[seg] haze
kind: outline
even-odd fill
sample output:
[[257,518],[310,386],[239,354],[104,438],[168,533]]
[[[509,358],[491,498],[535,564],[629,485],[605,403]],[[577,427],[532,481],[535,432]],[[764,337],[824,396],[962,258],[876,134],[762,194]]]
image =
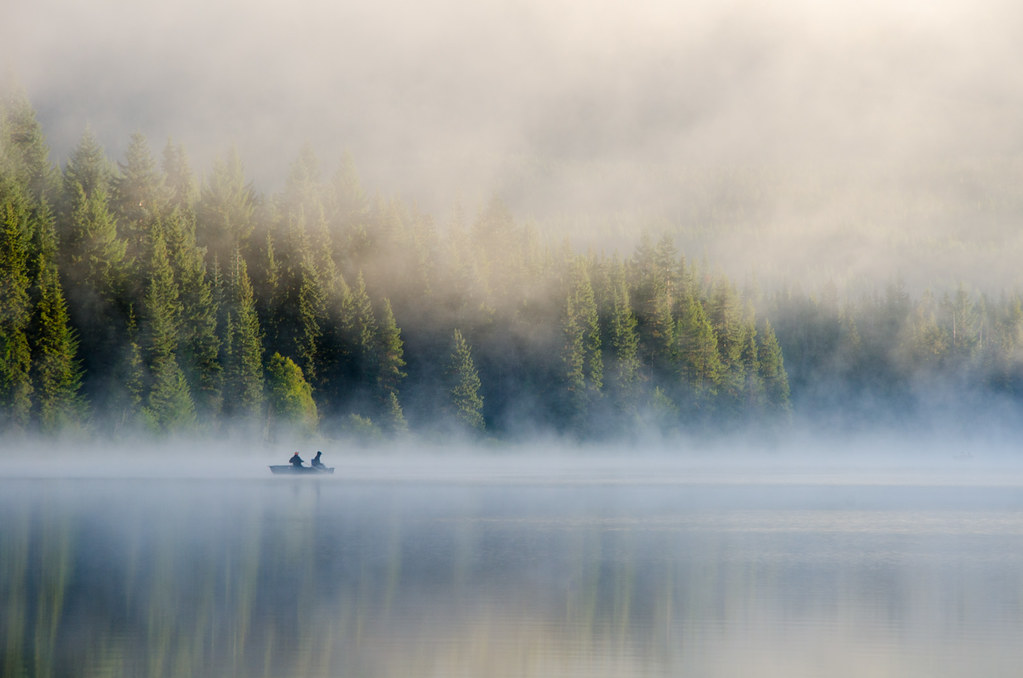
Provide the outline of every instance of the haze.
[[628,242],[642,225],[664,222],[691,252],[733,275],[792,273],[813,280],[902,279],[927,286],[937,274],[990,290],[1017,286],[1021,173],[1023,76],[1015,66],[1023,25],[1020,6],[1002,1],[782,3],[653,1],[639,4],[526,0],[479,3],[466,0],[260,3],[231,1],[152,3],[106,0],[84,4],[60,0],[15,0],[7,11],[4,60],[28,92],[59,163],[89,125],[116,160],[134,131],[142,131],[159,147],[168,137],[186,146],[197,168],[206,171],[213,157],[235,144],[258,188],[276,189],[303,144],[310,143],[328,169],[349,150],[371,190],[398,194],[436,212],[501,196],[520,215],[561,229],[581,246],[614,248]]

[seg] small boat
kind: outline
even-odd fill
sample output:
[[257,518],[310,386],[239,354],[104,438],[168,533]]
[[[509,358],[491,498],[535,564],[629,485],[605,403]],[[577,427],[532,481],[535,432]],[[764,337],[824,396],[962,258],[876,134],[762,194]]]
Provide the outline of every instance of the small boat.
[[314,467],[308,466],[297,467],[289,464],[283,465],[270,465],[269,468],[273,474],[334,474],[334,467]]

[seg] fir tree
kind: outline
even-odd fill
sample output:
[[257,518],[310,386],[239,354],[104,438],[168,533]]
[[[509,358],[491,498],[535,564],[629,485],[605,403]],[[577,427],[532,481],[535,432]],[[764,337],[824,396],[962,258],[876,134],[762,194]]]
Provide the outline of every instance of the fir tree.
[[254,421],[262,414],[264,384],[262,362],[262,338],[253,300],[253,293],[244,260],[236,249],[232,261],[223,310],[225,340],[223,344],[224,390],[231,396],[224,399],[224,411],[226,415],[238,417],[243,420]]
[[758,352],[760,367],[760,374],[764,387],[767,407],[775,412],[788,413],[790,409],[790,388],[784,366],[783,355],[772,326],[768,320],[764,320],[760,330],[757,334],[758,342]]
[[242,164],[236,150],[232,150],[223,158],[215,162],[213,169],[203,187],[198,207],[198,216],[200,242],[208,248],[209,254],[228,260],[235,249],[243,248],[254,229],[255,199],[253,189],[245,180]]
[[305,377],[310,383],[314,383],[320,374],[321,343],[326,322],[326,310],[324,294],[312,263],[307,256],[301,265],[297,307],[298,323],[296,338],[296,351]]
[[86,133],[65,166],[63,207],[58,224],[58,240],[61,245],[58,265],[65,284],[66,295],[73,325],[78,329],[84,366],[86,373],[85,388],[101,412],[119,390],[111,380],[124,353],[126,309],[132,303],[123,293],[126,279],[124,265],[126,245],[118,236],[114,217],[109,208],[108,196],[110,172],[101,147],[91,133]]
[[449,394],[451,411],[454,419],[471,430],[482,431],[485,427],[483,412],[483,399],[480,394],[481,382],[469,346],[459,329],[454,330],[452,351],[447,373],[450,384]]
[[167,191],[167,200],[171,209],[177,209],[186,214],[194,213],[195,207],[199,197],[199,190],[189,164],[187,156],[182,146],[168,142],[163,151],[161,165],[165,178],[165,184]]
[[16,182],[24,187],[30,200],[37,205],[43,202],[53,203],[59,186],[59,174],[49,160],[49,151],[44,139],[42,128],[24,91],[14,90],[0,96],[0,151],[6,158]]
[[146,238],[154,226],[154,222],[164,213],[167,200],[167,192],[164,188],[162,178],[144,136],[137,133],[131,136],[124,161],[119,163],[120,174],[113,179],[111,207],[118,220],[120,237],[126,242],[126,257],[130,262],[144,258],[146,251]]
[[161,229],[154,229],[150,236],[152,245],[148,265],[148,284],[143,304],[143,355],[150,377],[145,401],[148,416],[160,431],[171,431],[189,428],[195,423],[195,412],[187,381],[178,362],[180,300]]
[[176,206],[165,221],[168,246],[175,277],[179,281],[178,362],[189,384],[199,421],[206,425],[212,425],[218,420],[222,404],[222,369],[219,361],[220,339],[217,333],[218,308],[213,283],[208,276],[203,252],[195,243],[191,219]]
[[682,382],[691,389],[695,397],[695,405],[700,406],[715,395],[723,370],[718,351],[718,342],[713,328],[700,301],[690,294],[686,294],[683,300],[677,326],[677,368]]
[[77,336],[70,323],[70,318],[57,270],[56,259],[56,239],[52,218],[47,217],[39,223],[37,231],[37,258],[36,304],[33,337],[33,378],[36,396],[36,417],[41,431],[53,433],[84,423],[86,401],[79,393],[83,376],[81,364],[77,356],[78,344]]
[[566,424],[582,426],[589,415],[592,403],[600,396],[603,385],[603,368],[599,320],[594,294],[584,262],[579,260],[573,267],[572,286],[567,299],[563,323],[564,342],[562,352],[562,358],[568,399],[565,412]]
[[24,429],[28,424],[32,405],[31,358],[28,334],[31,319],[30,298],[30,255],[34,226],[25,189],[17,184],[7,167],[0,165],[0,422],[17,429]]
[[638,354],[639,340],[636,317],[631,307],[624,265],[617,265],[611,279],[611,288],[612,303],[609,322],[609,339],[614,359],[613,376],[613,385],[617,392],[620,403],[628,410],[635,409],[638,384],[640,377],[640,363]]

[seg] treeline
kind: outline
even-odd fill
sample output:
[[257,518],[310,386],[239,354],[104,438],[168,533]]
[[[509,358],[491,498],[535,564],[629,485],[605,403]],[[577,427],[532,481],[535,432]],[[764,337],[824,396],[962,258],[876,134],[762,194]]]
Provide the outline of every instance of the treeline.
[[873,292],[843,300],[832,289],[813,295],[789,290],[760,298],[761,307],[775,320],[778,338],[784,349],[795,409],[815,418],[824,426],[904,428],[907,424],[988,433],[995,427],[1017,426],[1023,411],[1023,297],[1017,292],[990,296],[956,284],[943,291],[926,290],[914,298],[898,279]]
[[25,97],[5,98],[0,116],[0,413],[2,430],[111,434],[119,431],[208,432],[251,426],[271,437],[294,432],[375,435],[408,431],[488,433],[501,436],[546,429],[586,437],[626,434],[654,426],[670,431],[738,421],[779,422],[789,417],[789,388],[781,351],[772,327],[726,279],[704,275],[675,250],[670,239],[643,242],[628,258],[578,253],[517,219],[497,200],[469,218],[457,207],[440,223],[406,204],[364,192],[350,157],[325,176],[311,148],[300,151],[279,194],[262,196],[247,181],[236,153],[227,153],[199,180],[180,146],[168,142],[158,160],[142,135],[132,135],[124,156],[113,165],[88,131],[60,169],[50,162],[44,135]]

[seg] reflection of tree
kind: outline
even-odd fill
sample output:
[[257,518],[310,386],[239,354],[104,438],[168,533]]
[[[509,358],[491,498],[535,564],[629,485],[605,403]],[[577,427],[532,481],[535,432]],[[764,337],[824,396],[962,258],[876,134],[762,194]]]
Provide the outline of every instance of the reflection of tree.
[[[793,518],[789,512],[767,512],[761,517],[689,513],[671,491],[644,490],[640,512],[617,490],[456,485],[406,486],[399,483],[309,482],[255,483],[143,481],[127,489],[115,483],[81,484],[54,493],[0,486],[0,610],[0,668],[5,676],[377,676],[440,675],[708,675],[719,661],[745,660],[729,656],[730,644],[788,642],[779,633],[815,627],[834,630],[835,638],[862,636],[881,609],[892,624],[910,623],[921,600],[946,623],[952,639],[985,613],[983,584],[965,585],[963,561],[930,565],[933,589],[902,585],[917,564],[908,550],[894,558],[886,534],[871,543],[867,528],[837,533],[848,513],[829,511],[824,532],[803,529],[797,539],[776,527]],[[1016,562],[987,559],[978,574],[1010,572]],[[883,548],[883,561],[869,561],[872,544]],[[886,512],[870,511],[869,521],[887,520]],[[813,525],[800,513],[801,529]]]

